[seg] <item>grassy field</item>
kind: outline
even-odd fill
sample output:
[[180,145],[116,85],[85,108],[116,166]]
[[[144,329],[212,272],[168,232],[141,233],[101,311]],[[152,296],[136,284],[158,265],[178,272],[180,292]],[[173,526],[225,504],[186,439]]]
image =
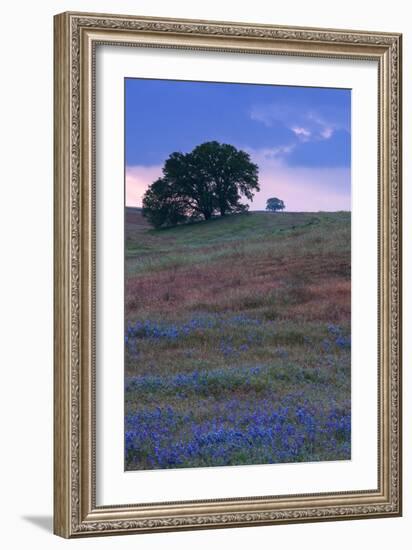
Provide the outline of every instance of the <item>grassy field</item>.
[[137,209],[126,209],[125,275],[125,358],[125,466],[126,470],[350,459],[350,213],[279,213],[253,212],[162,230],[152,230]]

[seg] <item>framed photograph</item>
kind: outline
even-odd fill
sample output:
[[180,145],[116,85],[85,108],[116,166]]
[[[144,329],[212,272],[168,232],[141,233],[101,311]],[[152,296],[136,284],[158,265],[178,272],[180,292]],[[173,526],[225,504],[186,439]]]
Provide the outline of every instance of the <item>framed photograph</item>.
[[55,224],[54,531],[64,537],[260,525],[401,515],[401,37],[395,33],[285,27],[227,22],[182,20],[113,15],[66,13],[55,16]]

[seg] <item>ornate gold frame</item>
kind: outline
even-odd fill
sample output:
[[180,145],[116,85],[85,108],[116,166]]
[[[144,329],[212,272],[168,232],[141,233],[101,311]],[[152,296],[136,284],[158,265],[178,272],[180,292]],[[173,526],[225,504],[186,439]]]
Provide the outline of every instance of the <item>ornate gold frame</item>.
[[[401,513],[401,34],[284,27],[250,24],[75,13],[65,13],[55,16],[55,162],[54,177],[55,247],[54,458],[54,532],[64,537],[274,524],[278,523],[397,516]],[[310,495],[281,496],[115,506],[96,506],[94,467],[94,322],[95,308],[94,285],[95,261],[94,208],[94,52],[96,44],[101,43],[249,53],[258,53],[376,60],[378,67],[379,134],[378,138],[379,224],[378,248],[379,252],[379,347],[378,351],[379,401],[378,490]]]

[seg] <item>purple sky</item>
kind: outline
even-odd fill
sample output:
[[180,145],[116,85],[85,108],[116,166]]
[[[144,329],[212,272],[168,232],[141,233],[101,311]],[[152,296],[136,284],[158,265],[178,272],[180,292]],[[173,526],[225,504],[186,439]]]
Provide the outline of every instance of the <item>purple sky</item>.
[[267,198],[275,196],[282,199],[288,211],[351,210],[350,159],[351,138],[350,133],[350,90],[319,88],[134,79],[126,79],[126,205],[141,206],[142,196],[149,185],[162,174],[162,166],[169,155],[175,151],[188,152],[200,143],[213,140],[231,144],[248,152],[259,167],[260,192],[256,194],[250,206],[251,210],[264,210]]

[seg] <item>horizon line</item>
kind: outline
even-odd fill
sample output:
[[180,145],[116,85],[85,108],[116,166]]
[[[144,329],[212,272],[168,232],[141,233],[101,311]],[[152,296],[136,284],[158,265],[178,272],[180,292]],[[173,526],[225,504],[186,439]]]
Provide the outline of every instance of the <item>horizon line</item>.
[[[352,209],[323,210],[287,210],[287,209],[280,211],[273,212],[265,209],[250,209],[244,212],[235,212],[229,213],[226,215],[237,214],[245,214],[253,212],[282,213],[306,213],[310,212],[317,213],[325,213],[348,212],[352,212]],[[124,204],[124,208],[130,208],[142,210],[142,206]],[[219,213],[216,217],[221,217]]]

